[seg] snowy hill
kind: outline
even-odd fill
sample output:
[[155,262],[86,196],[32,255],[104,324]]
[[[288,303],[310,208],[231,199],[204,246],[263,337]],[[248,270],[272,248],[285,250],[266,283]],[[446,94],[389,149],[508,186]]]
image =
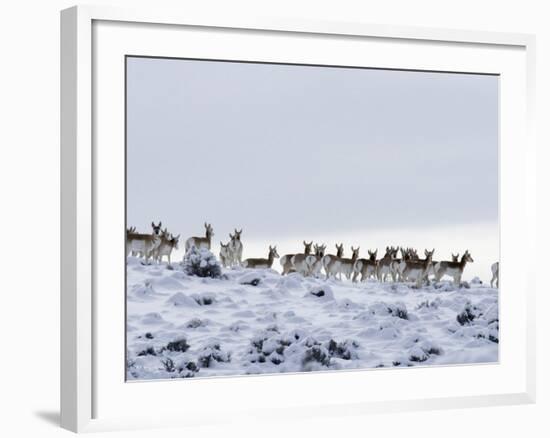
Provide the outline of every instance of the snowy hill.
[[395,367],[494,362],[498,360],[498,290],[481,284],[471,283],[459,289],[447,282],[418,289],[402,283],[380,283],[373,281],[359,284],[331,279],[305,278],[296,273],[283,277],[273,270],[224,269],[222,279],[189,276],[176,265],[174,270],[167,269],[166,264],[143,266],[138,258],[129,257],[127,268],[127,374],[128,380],[177,378],[383,367]]

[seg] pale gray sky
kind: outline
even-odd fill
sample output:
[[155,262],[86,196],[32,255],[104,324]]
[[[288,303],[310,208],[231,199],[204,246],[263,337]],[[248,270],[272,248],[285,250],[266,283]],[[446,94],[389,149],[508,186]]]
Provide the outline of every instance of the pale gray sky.
[[244,228],[243,238],[264,242],[313,236],[348,234],[375,235],[378,230],[394,230],[402,241],[415,230],[471,228],[477,224],[494,228],[494,253],[487,257],[498,258],[498,76],[475,75],[166,59],[127,58],[127,205],[128,223],[148,232],[151,220],[161,220],[170,229],[185,236],[202,234],[205,219],[213,224],[216,242],[227,239],[227,233],[235,227]]

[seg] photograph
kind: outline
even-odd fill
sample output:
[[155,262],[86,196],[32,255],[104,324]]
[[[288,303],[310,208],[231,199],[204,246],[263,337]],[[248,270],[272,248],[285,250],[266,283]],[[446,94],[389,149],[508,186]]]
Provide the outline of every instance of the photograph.
[[126,381],[272,374],[494,364],[499,362],[499,74],[410,70],[360,66],[300,64],[228,60],[125,56],[125,231],[126,290],[114,291],[126,305]]

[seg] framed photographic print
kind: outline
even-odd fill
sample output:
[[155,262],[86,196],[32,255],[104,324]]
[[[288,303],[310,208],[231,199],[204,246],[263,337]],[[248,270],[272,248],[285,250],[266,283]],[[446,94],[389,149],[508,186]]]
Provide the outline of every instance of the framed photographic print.
[[202,423],[214,417],[220,422],[253,416],[301,416],[449,407],[523,403],[534,401],[534,274],[522,255],[534,248],[534,146],[531,136],[534,37],[523,35],[287,20],[248,20],[77,6],[62,12],[62,426],[76,431]]

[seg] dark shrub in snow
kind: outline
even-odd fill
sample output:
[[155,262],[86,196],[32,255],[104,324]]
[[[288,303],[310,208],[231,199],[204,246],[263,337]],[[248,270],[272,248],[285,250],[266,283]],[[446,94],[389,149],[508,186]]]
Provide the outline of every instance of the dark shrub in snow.
[[153,347],[149,347],[144,350],[140,351],[137,355],[138,356],[144,356],[149,355],[156,356],[156,353]]
[[461,325],[466,325],[471,323],[475,319],[481,315],[481,313],[477,307],[468,302],[465,306],[462,312],[458,314],[456,318],[457,322]]
[[328,343],[327,348],[329,353],[331,357],[337,357],[346,360],[354,359],[357,358],[357,354],[355,350],[359,347],[358,342],[351,340],[347,340],[343,342],[337,342],[332,339]]
[[167,350],[177,352],[184,352],[188,350],[190,346],[185,338],[181,338],[183,339],[176,340],[168,343],[166,347]]
[[216,362],[230,362],[231,358],[230,353],[224,352],[221,348],[219,344],[215,343],[204,348],[200,354],[198,358],[198,362],[200,366],[207,368],[211,366]]
[[319,298],[323,300],[333,300],[334,298],[334,294],[332,290],[329,285],[324,285],[324,286],[311,289],[307,295],[306,293],[306,296]]
[[210,294],[207,293],[203,294],[196,294],[192,295],[192,297],[199,305],[204,306],[210,305],[214,303],[215,302],[215,298],[213,294]]
[[311,346],[306,350],[302,361],[302,365],[306,371],[310,369],[312,364],[317,363],[324,366],[328,367],[330,364],[330,356],[326,348],[318,344],[316,344]]
[[148,339],[153,339],[153,335],[149,332],[146,332],[148,333],[145,333],[145,338]]
[[440,302],[437,300],[432,301],[426,300],[417,305],[416,310],[427,309],[438,309],[439,307]]
[[162,365],[163,364],[165,371],[169,372],[170,373],[175,372],[175,366],[173,361],[171,358],[168,358],[161,360]]
[[185,255],[181,265],[183,270],[189,275],[203,277],[220,278],[222,272],[220,264],[214,255],[209,250],[204,248],[198,249],[196,247],[192,247]]
[[388,310],[391,315],[402,319],[407,320],[409,319],[408,314],[408,312],[406,306],[402,303],[395,303],[397,304],[390,305],[388,306]]
[[185,326],[187,328],[195,329],[196,328],[203,327],[207,325],[207,322],[202,320],[198,318],[193,318],[193,319],[187,322]]

